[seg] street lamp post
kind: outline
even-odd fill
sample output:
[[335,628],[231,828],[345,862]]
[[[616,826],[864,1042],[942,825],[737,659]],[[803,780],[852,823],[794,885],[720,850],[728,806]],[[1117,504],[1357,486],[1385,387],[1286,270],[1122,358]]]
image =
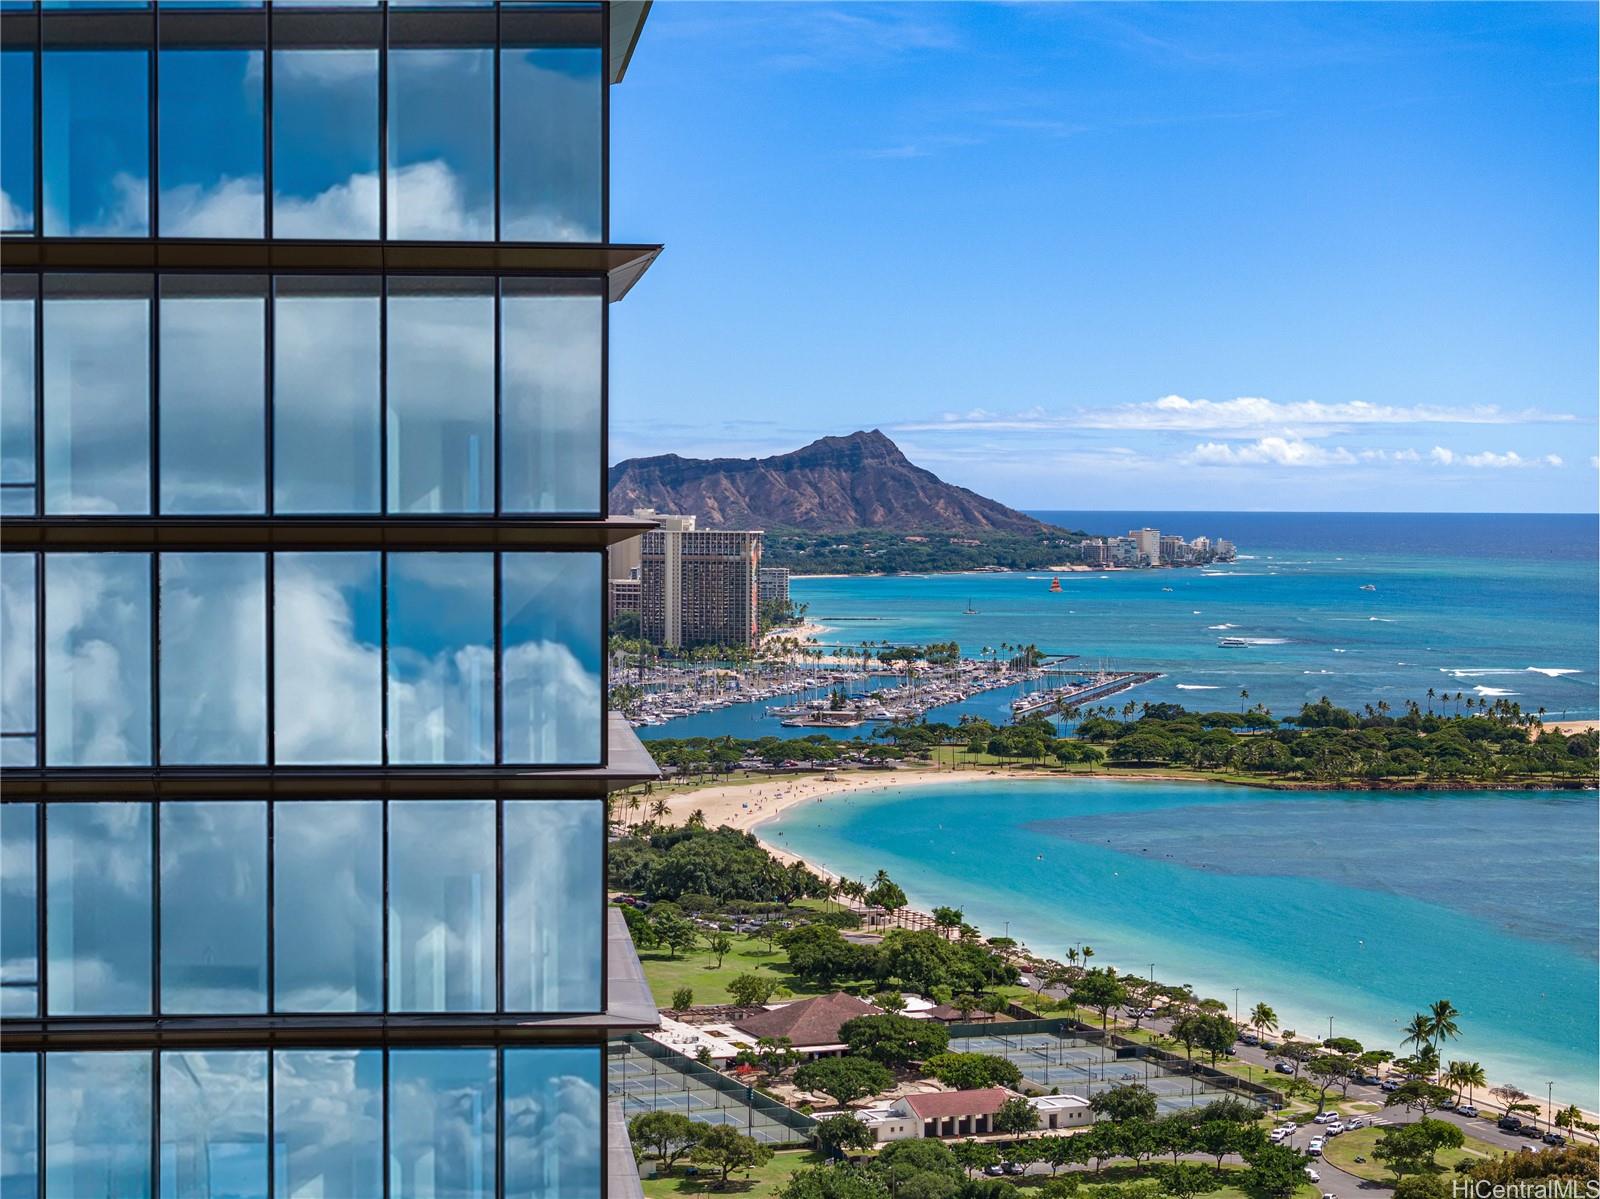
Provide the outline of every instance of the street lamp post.
[[1553,1100],[1553,1080],[1547,1081],[1547,1099],[1546,1118],[1549,1123],[1549,1131],[1554,1133],[1555,1127],[1554,1121]]
[[1332,1040],[1334,1035],[1333,1031],[1334,1021],[1334,1016],[1329,1016],[1329,1031],[1328,1036],[1329,1040]]
[[1234,997],[1234,1022],[1237,1026],[1239,1019],[1239,996],[1241,988],[1233,987]]

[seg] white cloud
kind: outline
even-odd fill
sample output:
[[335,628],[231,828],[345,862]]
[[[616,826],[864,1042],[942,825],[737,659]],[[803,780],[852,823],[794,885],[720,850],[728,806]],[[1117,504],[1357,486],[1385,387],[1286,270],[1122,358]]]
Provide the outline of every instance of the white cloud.
[[1039,406],[1007,415],[977,407],[964,413],[946,412],[937,419],[901,424],[896,431],[960,431],[981,430],[1023,432],[1075,429],[1129,430],[1159,432],[1230,432],[1241,435],[1279,434],[1292,438],[1295,431],[1327,431],[1355,426],[1393,426],[1427,424],[1512,424],[1572,421],[1574,416],[1528,409],[1513,412],[1494,405],[1447,407],[1436,405],[1387,405],[1356,401],[1333,403],[1306,401],[1283,403],[1260,397],[1241,397],[1228,401],[1192,400],[1173,394],[1149,402],[1053,413]]
[[1353,465],[1359,461],[1358,456],[1341,447],[1324,447],[1299,439],[1271,436],[1246,444],[1211,442],[1199,444],[1182,459],[1186,464],[1208,466],[1251,466],[1264,465],[1302,468]]
[[1437,446],[1430,451],[1429,460],[1439,466],[1463,466],[1475,469],[1509,469],[1564,467],[1564,460],[1556,454],[1528,457],[1523,456],[1514,451],[1499,453],[1492,451],[1465,453]]

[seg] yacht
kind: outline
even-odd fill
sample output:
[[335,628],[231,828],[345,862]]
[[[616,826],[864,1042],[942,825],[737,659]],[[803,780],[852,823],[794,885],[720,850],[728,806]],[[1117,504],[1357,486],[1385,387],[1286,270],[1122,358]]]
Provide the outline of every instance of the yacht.
[[1360,586],[1360,590],[1371,592],[1375,592],[1377,589],[1374,584],[1364,584]]
[[1225,636],[1218,639],[1218,646],[1225,648],[1248,648],[1252,644],[1248,639],[1235,636]]

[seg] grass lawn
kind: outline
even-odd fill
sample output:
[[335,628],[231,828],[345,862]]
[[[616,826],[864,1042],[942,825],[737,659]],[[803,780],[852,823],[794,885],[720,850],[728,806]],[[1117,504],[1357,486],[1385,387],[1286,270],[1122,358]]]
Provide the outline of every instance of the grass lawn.
[[735,1172],[726,1190],[714,1190],[716,1175],[702,1170],[698,1176],[685,1177],[681,1164],[675,1172],[675,1176],[643,1180],[645,1199],[676,1199],[687,1196],[734,1194],[757,1199],[773,1196],[795,1170],[823,1162],[823,1156],[811,1150],[779,1150],[768,1162],[745,1173]]
[[743,934],[730,934],[735,945],[718,968],[715,955],[699,947],[672,960],[665,948],[640,951],[639,955],[654,998],[664,1008],[670,1001],[673,991],[680,987],[688,987],[693,991],[695,1004],[713,1004],[730,1002],[726,984],[739,974],[752,973],[773,978],[801,998],[822,993],[789,973],[786,953],[780,948],[769,949],[762,940]]
[[[1372,1152],[1379,1139],[1380,1129],[1369,1126],[1328,1140],[1323,1155],[1330,1164],[1364,1179],[1392,1184],[1395,1177],[1383,1163],[1374,1158]],[[1468,1135],[1462,1148],[1441,1150],[1437,1156],[1438,1174],[1453,1170],[1457,1163],[1464,1160],[1476,1160],[1501,1157],[1504,1151],[1499,1147]],[[1354,1160],[1358,1155],[1368,1160],[1359,1163]]]
[[[1159,1177],[1159,1170],[1151,1166],[1113,1165],[1105,1168],[1098,1176],[1089,1170],[1073,1171],[1082,1185],[1123,1184],[1146,1179]],[[1230,1182],[1202,1194],[1208,1199],[1250,1199],[1242,1188]],[[1043,1185],[1050,1175],[1030,1175],[1023,1177],[1010,1179],[1027,1193],[1032,1189]],[[1317,1188],[1308,1182],[1295,1190],[1293,1199],[1310,1199],[1318,1194]],[[1223,1172],[1226,1177],[1237,1174],[1243,1168],[1235,1165],[1224,1165]]]

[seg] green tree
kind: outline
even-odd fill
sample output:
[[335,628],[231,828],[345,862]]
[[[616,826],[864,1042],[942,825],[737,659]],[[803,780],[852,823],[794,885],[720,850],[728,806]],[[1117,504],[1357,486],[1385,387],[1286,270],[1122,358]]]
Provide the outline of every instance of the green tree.
[[706,936],[705,943],[708,951],[715,955],[717,968],[721,969],[725,956],[734,948],[734,943],[729,933],[718,931]]
[[776,980],[749,973],[743,973],[730,980],[727,986],[730,998],[735,1005],[746,1007],[763,1006],[783,989]]
[[642,1114],[631,1119],[628,1126],[630,1138],[635,1147],[660,1160],[668,1170],[697,1144],[701,1132],[706,1126],[693,1121],[681,1113],[659,1111]]
[[996,1133],[1017,1134],[1034,1130],[1038,1126],[1039,1118],[1036,1109],[1022,1096],[1013,1096],[1004,1101],[993,1117],[992,1123]]
[[1246,1167],[1240,1176],[1240,1183],[1247,1193],[1260,1199],[1289,1199],[1306,1181],[1305,1168],[1307,1160],[1303,1154],[1288,1146],[1267,1144],[1252,1151],[1246,1158]]
[[683,1011],[694,1005],[694,991],[688,987],[677,987],[672,993],[670,1001],[670,1010],[677,1011]]
[[967,1139],[950,1146],[955,1160],[964,1171],[971,1172],[983,1170],[1000,1162],[1000,1151],[994,1144]]
[[1451,1093],[1447,1088],[1421,1080],[1411,1080],[1385,1096],[1384,1107],[1404,1106],[1408,1110],[1416,1109],[1424,1119],[1429,1111],[1438,1109],[1451,1100]]
[[890,879],[885,877],[867,893],[866,900],[869,904],[882,908],[887,912],[892,913],[905,907],[908,901],[904,891]]
[[1385,1163],[1395,1175],[1433,1170],[1436,1156],[1440,1149],[1461,1147],[1464,1142],[1464,1132],[1452,1122],[1424,1118],[1410,1124],[1390,1126],[1381,1129],[1378,1143],[1373,1147],[1372,1157]]
[[925,1061],[948,1050],[949,1032],[946,1027],[933,1021],[915,1019],[897,1013],[853,1018],[841,1025],[840,1034],[852,1054],[863,1056],[890,1067],[902,1067],[916,1061]]
[[890,1199],[890,1192],[882,1177],[871,1171],[844,1165],[829,1165],[798,1170],[776,1191],[777,1199]]
[[893,1076],[882,1064],[864,1057],[846,1056],[819,1059],[800,1066],[795,1070],[794,1083],[800,1090],[828,1095],[841,1105],[846,1105],[888,1089],[893,1083]]
[[871,1129],[847,1112],[820,1119],[814,1130],[814,1135],[819,1147],[828,1154],[838,1155],[850,1150],[864,1150],[872,1147],[876,1139]]
[[786,1037],[759,1037],[754,1048],[741,1050],[733,1059],[735,1065],[748,1065],[760,1070],[770,1080],[774,1080],[787,1070],[797,1065],[802,1060],[802,1054],[793,1048],[791,1039]]
[[1460,1035],[1458,1018],[1461,1014],[1448,999],[1440,999],[1431,1004],[1427,1015],[1430,1031],[1429,1043],[1436,1050],[1442,1049],[1443,1041],[1457,1039]]
[[1018,1066],[1007,1058],[991,1054],[971,1052],[958,1053],[946,1052],[929,1057],[925,1063],[928,1073],[947,1085],[958,1090],[966,1090],[997,1086],[1020,1090],[1023,1082],[1022,1072]]
[[1484,1068],[1480,1063],[1472,1061],[1454,1060],[1449,1063],[1443,1075],[1444,1082],[1454,1088],[1458,1104],[1465,1090],[1470,1101],[1474,1088],[1487,1086],[1487,1076]]
[[1398,1179],[1395,1184],[1393,1194],[1395,1199],[1451,1199],[1451,1184],[1444,1178],[1435,1174],[1408,1174]]
[[1109,1012],[1124,1001],[1127,990],[1110,969],[1097,968],[1087,971],[1072,987],[1070,998],[1074,1005],[1098,1011],[1102,1019],[1102,1029],[1107,1028]]
[[1090,1099],[1089,1106],[1096,1115],[1117,1124],[1132,1121],[1154,1121],[1157,1115],[1157,1103],[1154,1094],[1145,1086],[1134,1083],[1116,1085],[1099,1092]]
[[1178,1199],[1188,1199],[1216,1188],[1216,1179],[1211,1170],[1194,1163],[1176,1163],[1161,1168],[1158,1178],[1163,1193]]
[[699,938],[693,922],[669,910],[653,918],[652,924],[659,943],[666,946],[669,952],[669,958],[674,959],[680,954],[691,950]]
[[773,1154],[772,1148],[736,1130],[731,1124],[704,1125],[705,1130],[691,1152],[691,1159],[697,1164],[707,1165],[717,1172],[721,1186],[726,1187],[730,1174],[736,1170],[746,1170],[769,1161]]

